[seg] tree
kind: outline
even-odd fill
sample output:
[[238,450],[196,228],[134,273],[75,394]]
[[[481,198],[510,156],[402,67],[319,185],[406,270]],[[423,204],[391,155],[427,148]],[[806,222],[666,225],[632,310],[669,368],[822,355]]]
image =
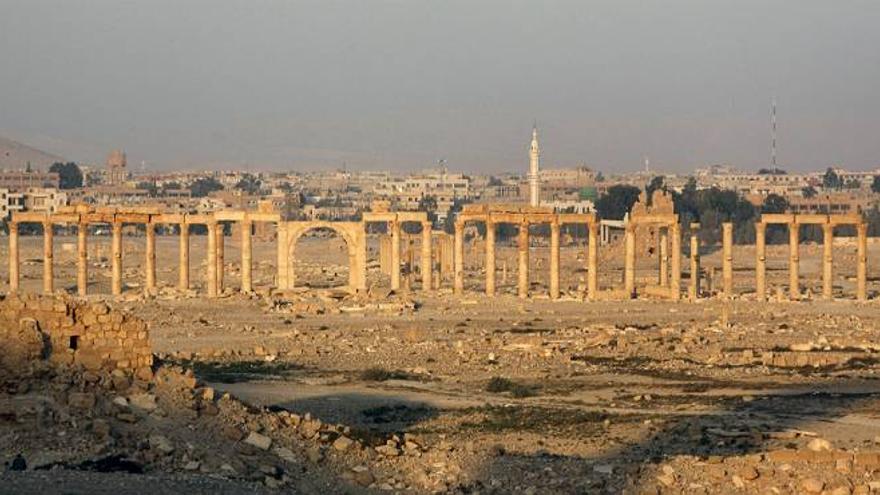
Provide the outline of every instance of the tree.
[[761,175],[787,175],[787,171],[784,170],[779,168],[774,168],[770,169],[766,168],[762,168],[758,170],[758,174]]
[[53,172],[59,174],[59,185],[60,189],[72,189],[81,188],[83,184],[83,175],[79,167],[73,162],[62,163],[60,162],[56,162],[51,165],[49,172]]
[[871,191],[875,193],[880,193],[880,175],[875,175],[872,182],[871,187]]
[[802,193],[803,197],[807,198],[811,198],[815,197],[818,193],[816,189],[811,185],[802,188]]
[[665,178],[662,176],[654,176],[651,180],[646,187],[646,196],[649,203],[650,204],[652,200],[653,193],[657,190],[665,190],[665,186],[664,182]]
[[838,189],[842,188],[843,184],[842,180],[831,167],[828,167],[823,177],[823,187],[826,189]]
[[158,194],[158,187],[155,182],[142,181],[137,184],[136,187],[138,189],[147,191],[150,197],[156,197]]
[[259,194],[261,190],[262,184],[260,180],[255,176],[251,174],[244,174],[238,183],[234,186],[236,190],[241,190],[249,194],[254,195]]
[[762,213],[767,213],[771,214],[778,213],[784,213],[788,210],[789,206],[788,200],[781,196],[776,194],[770,194],[765,199],[762,205],[761,210]]
[[605,194],[601,196],[596,204],[596,208],[601,218],[610,219],[622,220],[636,202],[641,192],[639,188],[628,185],[616,185],[609,188]]
[[602,172],[597,170],[594,181],[598,183],[604,182],[605,178]]
[[208,177],[206,178],[200,178],[193,181],[190,185],[191,196],[196,198],[205,197],[211,192],[225,189],[223,185],[213,177]]
[[437,218],[436,212],[438,207],[438,205],[436,197],[432,195],[426,195],[420,199],[417,210],[426,212],[429,220],[432,224],[436,222]]
[[880,208],[876,205],[865,213],[865,217],[868,230],[867,235],[871,237],[876,237],[880,236]]

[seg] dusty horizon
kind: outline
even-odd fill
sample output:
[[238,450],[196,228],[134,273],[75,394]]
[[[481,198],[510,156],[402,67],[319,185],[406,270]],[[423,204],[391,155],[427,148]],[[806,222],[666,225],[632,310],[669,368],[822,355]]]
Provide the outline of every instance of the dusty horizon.
[[0,135],[75,161],[102,164],[110,149],[124,148],[134,169],[145,161],[147,170],[230,168],[257,170],[370,169],[421,170],[445,159],[450,169],[484,174],[525,170],[530,129],[536,119],[541,131],[542,165],[551,168],[585,164],[609,174],[642,169],[647,156],[653,169],[677,174],[717,162],[753,171],[770,163],[770,100],[778,99],[778,165],[790,171],[821,170],[833,164],[860,171],[880,166],[880,143],[875,138],[880,107],[873,91],[880,79],[878,57],[880,5],[872,2],[698,2],[678,0],[654,7],[606,1],[584,3],[557,1],[538,9],[526,2],[447,3],[441,11],[429,3],[355,2],[266,3],[258,9],[241,2],[155,2],[123,5],[103,0],[80,6],[58,1],[10,2],[0,23],[0,108]]

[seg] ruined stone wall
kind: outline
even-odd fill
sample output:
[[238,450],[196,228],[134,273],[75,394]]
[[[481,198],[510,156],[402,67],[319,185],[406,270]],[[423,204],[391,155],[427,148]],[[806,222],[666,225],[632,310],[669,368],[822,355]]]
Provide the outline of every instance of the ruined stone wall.
[[113,310],[103,302],[89,303],[57,298],[32,295],[23,296],[9,295],[0,301],[0,337],[4,350],[0,355],[0,366],[10,370],[36,359],[47,359],[50,363],[60,366],[72,366],[79,365],[88,370],[110,372],[117,370],[144,377],[151,377],[152,351],[146,323],[124,312]]

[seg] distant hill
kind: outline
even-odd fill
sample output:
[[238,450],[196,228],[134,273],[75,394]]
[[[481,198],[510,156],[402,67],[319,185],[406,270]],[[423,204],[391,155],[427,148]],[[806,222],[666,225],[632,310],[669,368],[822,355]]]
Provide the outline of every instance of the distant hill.
[[47,171],[53,162],[66,161],[64,158],[39,150],[7,138],[0,136],[0,169],[7,169],[12,170],[25,169],[29,162],[33,170],[38,170]]

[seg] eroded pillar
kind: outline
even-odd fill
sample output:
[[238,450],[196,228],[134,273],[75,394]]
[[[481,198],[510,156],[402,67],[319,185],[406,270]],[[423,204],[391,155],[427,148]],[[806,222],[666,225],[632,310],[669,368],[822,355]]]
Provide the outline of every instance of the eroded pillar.
[[524,298],[528,297],[529,287],[529,224],[524,222],[520,226],[518,236],[518,293],[519,297]]
[[588,297],[591,299],[596,299],[598,295],[598,259],[599,225],[592,222],[589,226],[589,233],[587,259],[587,283]]
[[756,296],[759,301],[764,301],[766,297],[766,224],[762,222],[755,222],[756,234]]
[[44,250],[43,257],[44,262],[43,267],[43,292],[46,294],[52,294],[54,291],[54,234],[53,225],[50,221],[43,224],[43,230],[44,234],[43,239],[44,244],[43,247]]
[[111,240],[111,293],[117,296],[122,294],[122,264],[123,260],[122,237],[122,223],[114,221],[111,226],[112,237]]
[[421,267],[422,291],[430,291],[432,287],[433,272],[432,243],[432,226],[431,222],[422,222],[421,256],[420,259]]
[[495,274],[496,270],[495,247],[495,234],[496,227],[494,223],[490,221],[486,221],[486,230],[485,257],[486,261],[485,265],[486,271],[486,282],[485,291],[487,296],[494,296],[496,289],[496,283]]
[[725,298],[731,298],[733,295],[733,224],[730,222],[724,222],[722,225],[722,266],[723,294]]
[[635,229],[630,225],[625,226],[625,238],[624,281],[624,291],[627,298],[631,298],[635,296],[635,261],[636,255],[635,236]]
[[241,291],[244,293],[249,293],[253,291],[252,274],[252,221],[243,221],[241,224]]
[[19,224],[16,222],[9,222],[8,226],[9,232],[9,293],[17,293],[19,289],[20,278],[19,269],[20,271],[19,260]]
[[560,225],[554,221],[551,225],[550,254],[550,284],[549,291],[551,299],[558,299],[560,295],[560,283],[559,279],[560,275]]
[[77,243],[77,290],[79,296],[85,296],[87,293],[88,271],[87,235],[88,227],[87,223],[82,222],[78,224]]
[[788,223],[789,233],[789,248],[790,252],[789,263],[789,290],[791,299],[796,300],[800,298],[799,281],[799,225],[794,222]]
[[207,280],[207,289],[209,297],[217,297],[218,293],[218,286],[217,282],[218,270],[217,241],[218,237],[217,233],[218,227],[217,223],[213,222],[207,224],[207,262],[206,264],[207,272],[206,276]]
[[671,298],[676,301],[680,299],[681,295],[681,225],[677,222],[670,227],[671,245],[672,254],[671,265]]
[[225,264],[225,247],[224,224],[218,222],[215,229],[216,243],[216,288],[217,294],[222,293],[224,286]]
[[400,223],[396,221],[389,222],[389,227],[391,231],[391,289],[396,290],[400,289],[400,238],[401,234],[400,229]]
[[700,294],[700,244],[699,235],[700,223],[690,223],[690,284],[688,293],[689,299],[694,300],[698,299]]
[[464,275],[463,271],[464,267],[463,259],[464,251],[464,244],[463,233],[464,227],[463,223],[456,222],[454,226],[454,279],[453,289],[455,294],[462,294],[464,286]]
[[823,267],[822,271],[823,289],[823,298],[830,301],[833,297],[833,225],[829,223],[822,224],[823,232]]
[[658,228],[659,232],[659,285],[662,287],[668,287],[669,283],[669,259],[668,230],[666,229]]
[[149,221],[145,226],[146,230],[145,268],[146,272],[145,281],[145,287],[147,291],[153,291],[156,287],[156,266],[155,243],[155,225]]
[[867,224],[861,223],[857,225],[857,281],[856,296],[857,300],[862,301],[867,300]]
[[185,292],[189,290],[190,282],[190,269],[189,256],[190,252],[189,235],[189,224],[182,222],[179,226],[180,230],[179,241],[179,278],[178,285],[180,291]]

